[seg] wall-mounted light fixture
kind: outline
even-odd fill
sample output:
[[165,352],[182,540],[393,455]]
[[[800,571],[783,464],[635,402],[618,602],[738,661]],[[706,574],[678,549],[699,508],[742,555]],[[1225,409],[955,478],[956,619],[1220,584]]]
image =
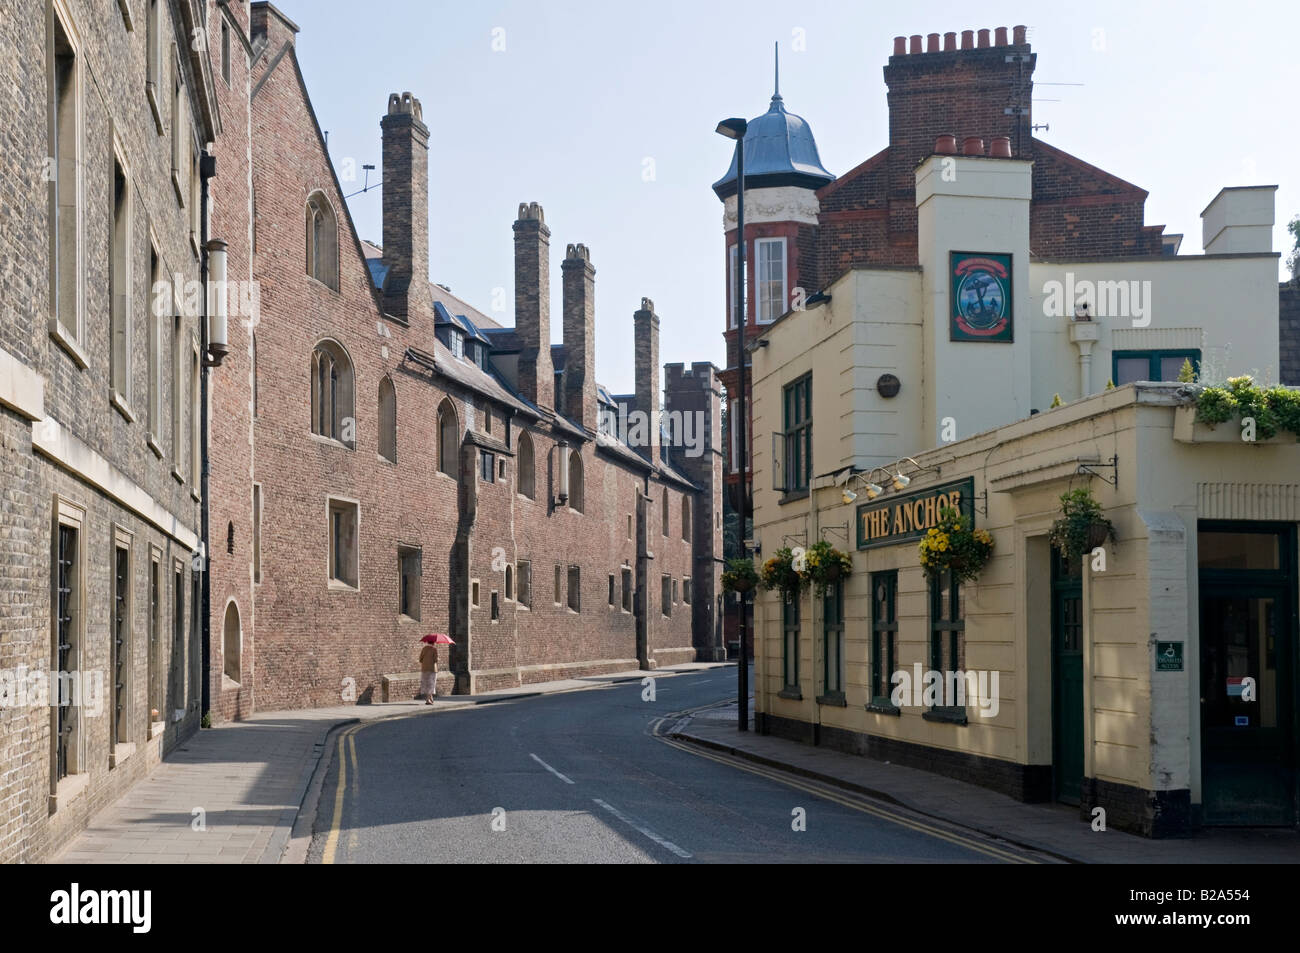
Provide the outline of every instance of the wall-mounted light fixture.
[[227,243],[219,239],[210,239],[206,245],[208,260],[208,339],[205,365],[209,367],[219,367],[229,352],[228,336]]

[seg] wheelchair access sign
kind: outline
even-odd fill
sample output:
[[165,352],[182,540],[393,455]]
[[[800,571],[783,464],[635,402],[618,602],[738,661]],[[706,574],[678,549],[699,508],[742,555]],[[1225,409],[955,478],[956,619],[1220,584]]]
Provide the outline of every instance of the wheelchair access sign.
[[1183,652],[1184,643],[1180,641],[1156,642],[1156,671],[1184,671]]

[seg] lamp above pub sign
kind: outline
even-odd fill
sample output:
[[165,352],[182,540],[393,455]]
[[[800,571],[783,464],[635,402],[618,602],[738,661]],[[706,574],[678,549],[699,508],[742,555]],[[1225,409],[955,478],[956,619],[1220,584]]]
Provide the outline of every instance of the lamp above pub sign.
[[973,528],[974,504],[973,477],[959,481],[861,504],[856,508],[857,549],[861,550],[918,539],[939,522],[940,512],[945,507],[953,508],[970,519]]

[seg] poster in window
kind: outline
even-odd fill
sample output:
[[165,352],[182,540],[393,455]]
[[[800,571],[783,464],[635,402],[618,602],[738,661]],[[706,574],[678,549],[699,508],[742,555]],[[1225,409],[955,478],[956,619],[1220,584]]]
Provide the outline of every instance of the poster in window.
[[950,341],[1013,342],[1012,278],[1011,273],[1012,256],[1008,254],[990,253],[951,252],[951,292]]

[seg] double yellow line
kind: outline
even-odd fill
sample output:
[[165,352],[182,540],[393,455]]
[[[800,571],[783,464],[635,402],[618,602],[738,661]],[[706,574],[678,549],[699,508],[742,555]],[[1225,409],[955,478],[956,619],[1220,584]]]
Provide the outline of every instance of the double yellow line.
[[340,835],[347,783],[347,759],[344,755],[345,741],[351,762],[353,774],[352,784],[354,800],[357,794],[357,780],[359,776],[354,736],[365,724],[357,724],[343,732],[338,738],[337,759],[339,772],[335,796],[334,810],[330,832],[327,838],[322,859],[322,864],[334,864]]
[[748,762],[736,757],[717,754],[695,746],[678,741],[662,733],[663,724],[686,713],[678,713],[659,720],[653,730],[654,736],[664,743],[691,754],[750,773],[789,787],[804,791],[818,797],[927,835],[935,837],[1004,862],[1024,864],[1040,863],[1035,860],[879,807],[847,794],[843,794],[827,787],[812,784],[778,771]]

